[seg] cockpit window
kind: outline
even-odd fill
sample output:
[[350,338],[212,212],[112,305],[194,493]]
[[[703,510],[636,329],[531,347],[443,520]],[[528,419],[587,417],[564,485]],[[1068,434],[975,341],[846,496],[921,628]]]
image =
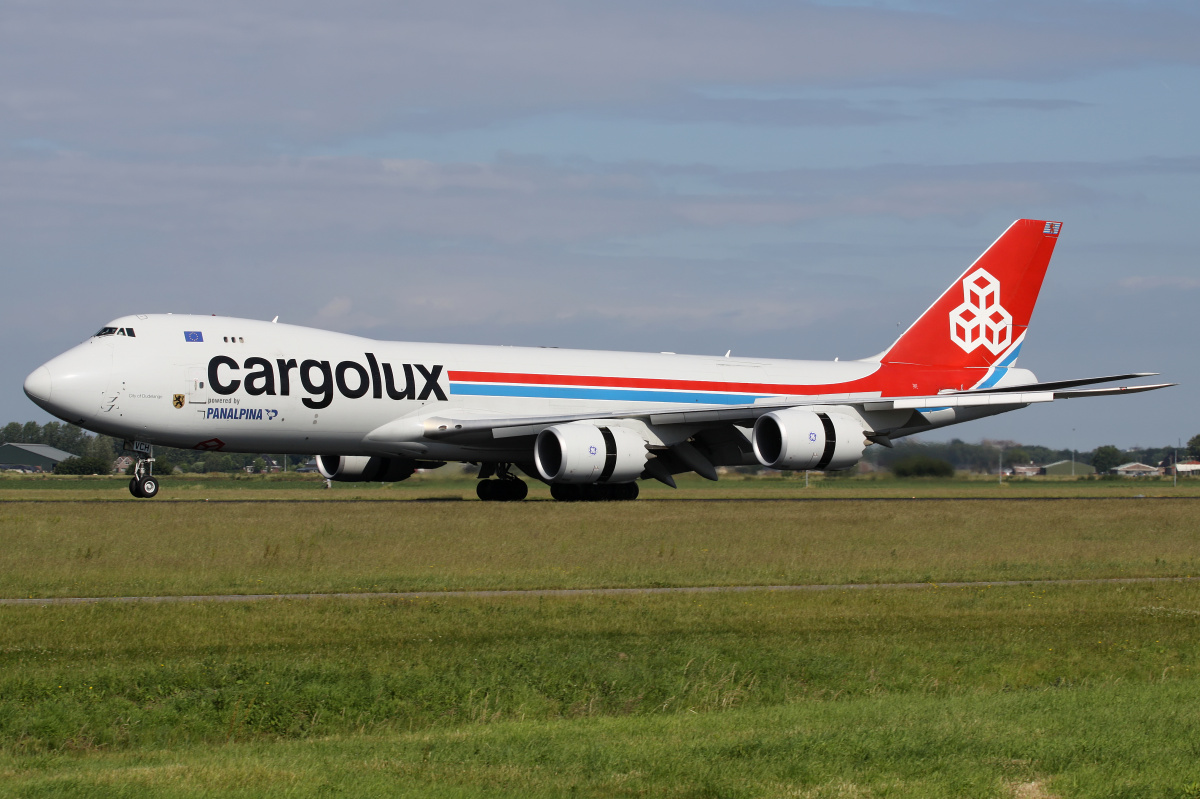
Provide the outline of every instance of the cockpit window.
[[95,334],[94,335],[95,337],[99,337],[115,335],[118,329],[114,327],[104,327]]

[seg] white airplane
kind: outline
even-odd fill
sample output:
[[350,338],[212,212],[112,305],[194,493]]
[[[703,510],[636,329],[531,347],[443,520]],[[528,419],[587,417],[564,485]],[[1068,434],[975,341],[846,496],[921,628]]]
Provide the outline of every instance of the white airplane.
[[25,393],[40,407],[69,423],[121,439],[139,456],[129,490],[138,498],[156,495],[152,445],[208,451],[316,454],[321,475],[337,481],[397,481],[447,461],[480,463],[479,499],[496,501],[525,499],[527,487],[511,468],[548,483],[555,500],[635,499],[639,480],[653,478],[674,487],[673,475],[690,471],[716,481],[718,465],[755,465],[794,470],[839,470],[854,466],[870,443],[891,446],[893,439],[1053,400],[1153,390],[1170,384],[1091,389],[1077,387],[1152,375],[1140,373],[1039,383],[1030,371],[1014,367],[1061,225],[1057,221],[1018,220],[886,351],[868,359],[829,362],[491,346],[387,342],[286,324],[216,316],[141,314],[114,319],[86,341],[34,370],[24,382]]

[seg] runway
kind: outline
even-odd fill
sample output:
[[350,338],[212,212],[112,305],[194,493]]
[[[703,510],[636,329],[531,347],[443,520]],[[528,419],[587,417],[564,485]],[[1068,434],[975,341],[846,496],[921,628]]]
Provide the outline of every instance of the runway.
[[569,597],[766,592],[812,592],[886,590],[928,590],[1028,586],[1036,587],[1113,584],[1192,583],[1200,582],[1200,577],[1116,578],[993,581],[924,583],[883,583],[775,585],[704,586],[626,588],[491,590],[389,592],[255,594],[156,596],[13,598],[0,599],[0,605],[64,605],[106,603],[188,603],[211,602],[254,602],[272,600],[366,599],[383,600],[431,600],[457,598]]
[[[715,497],[643,498],[636,500],[636,504],[667,503],[834,503],[865,502],[879,503],[946,502],[1018,503],[1025,502],[1068,502],[1157,501],[1200,501],[1200,496],[1152,496],[1139,495],[1128,497],[955,497]],[[258,498],[236,499],[178,499],[164,498],[153,500],[155,504],[312,504],[389,504],[478,502],[461,496],[450,497],[310,499],[264,499]],[[130,498],[6,499],[0,497],[0,507],[6,504],[130,504],[144,501]],[[551,499],[530,499],[518,504],[561,504]],[[598,504],[598,503],[564,503],[566,504]],[[613,503],[617,506],[623,506],[627,503]]]

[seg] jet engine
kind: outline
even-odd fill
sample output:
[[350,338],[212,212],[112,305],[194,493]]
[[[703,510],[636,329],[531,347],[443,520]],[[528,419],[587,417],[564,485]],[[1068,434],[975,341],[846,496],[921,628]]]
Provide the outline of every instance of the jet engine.
[[756,457],[764,466],[781,469],[804,470],[839,470],[851,467],[861,458],[866,442],[860,421],[842,414],[821,412],[800,408],[790,408],[765,414],[757,420],[754,427],[753,444]]
[[626,428],[597,426],[586,422],[574,422],[545,428],[538,435],[535,445],[535,465],[541,477],[551,483],[625,483],[636,479],[643,473],[648,458],[647,443],[640,435]]
[[398,482],[406,479],[414,473],[418,465],[415,461],[397,458],[374,456],[319,456],[315,458],[320,475],[327,479],[344,482]]

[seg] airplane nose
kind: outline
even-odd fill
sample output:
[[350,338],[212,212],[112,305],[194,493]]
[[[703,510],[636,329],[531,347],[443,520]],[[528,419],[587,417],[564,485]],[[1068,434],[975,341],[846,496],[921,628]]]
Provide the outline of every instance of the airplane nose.
[[50,371],[43,365],[37,369],[28,376],[24,383],[24,391],[29,398],[37,403],[49,402],[52,391],[52,381]]

